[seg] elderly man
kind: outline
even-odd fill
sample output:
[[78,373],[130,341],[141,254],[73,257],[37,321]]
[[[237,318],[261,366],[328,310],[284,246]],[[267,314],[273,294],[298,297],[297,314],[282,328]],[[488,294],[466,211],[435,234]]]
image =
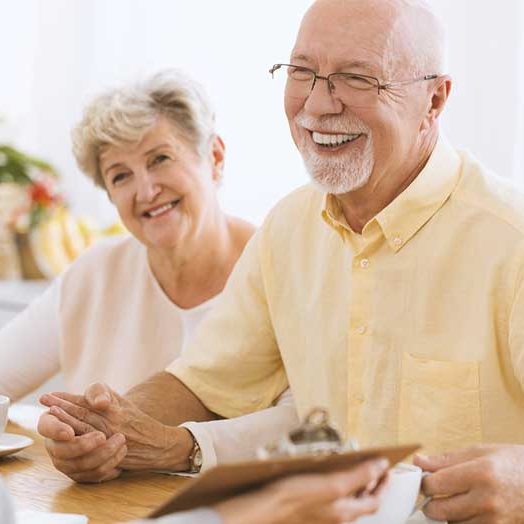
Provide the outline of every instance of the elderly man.
[[[117,454],[124,440],[109,449],[95,427],[109,436],[123,433],[129,453],[122,467],[139,468],[162,461],[168,467],[179,470],[193,466],[196,449],[188,432],[171,426],[185,420],[205,420],[214,416],[233,417],[267,407],[290,384],[300,414],[317,405],[328,407],[340,428],[366,446],[419,441],[432,456],[418,456],[415,462],[431,472],[423,488],[436,498],[425,507],[428,517],[473,523],[524,522],[524,199],[487,172],[470,154],[457,152],[439,133],[439,118],[450,94],[451,80],[444,72],[444,34],[438,21],[422,2],[413,0],[318,0],[305,15],[289,63],[274,65],[273,73],[287,75],[285,105],[291,133],[314,183],[289,195],[275,207],[244,253],[232,275],[220,306],[204,323],[186,356],[121,399],[102,384],[93,386],[84,397],[47,395],[42,401],[53,408],[40,422],[41,433],[53,439],[48,448],[58,467],[73,477]],[[120,464],[108,460],[114,475]],[[82,437],[89,463],[85,457],[79,443]]]

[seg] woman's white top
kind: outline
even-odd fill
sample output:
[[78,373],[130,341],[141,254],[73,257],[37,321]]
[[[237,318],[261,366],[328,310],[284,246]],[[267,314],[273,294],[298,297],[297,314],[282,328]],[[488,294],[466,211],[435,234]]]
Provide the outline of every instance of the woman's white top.
[[[168,299],[150,270],[145,247],[131,236],[98,243],[84,254],[34,302],[0,331],[0,393],[18,399],[31,392],[61,369],[68,392],[82,393],[92,382],[105,382],[121,394],[155,373],[163,370],[176,358],[182,354],[197,325],[220,298],[216,297],[192,309],[181,309]],[[297,417],[290,393],[285,392],[276,407],[233,420],[185,424],[198,441],[203,453],[204,470],[219,462],[252,458],[257,447],[274,440],[297,424]]]

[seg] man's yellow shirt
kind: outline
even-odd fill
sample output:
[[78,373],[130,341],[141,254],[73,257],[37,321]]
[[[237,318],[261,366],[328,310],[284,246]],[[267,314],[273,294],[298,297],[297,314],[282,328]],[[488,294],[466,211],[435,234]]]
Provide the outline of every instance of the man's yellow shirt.
[[490,173],[467,153],[458,153],[442,137],[424,169],[408,188],[366,225],[359,236],[348,227],[334,197],[324,195],[309,185],[294,192],[274,208],[241,257],[214,311],[204,320],[183,356],[168,368],[213,411],[228,418],[268,407],[289,384],[300,416],[316,405],[328,408],[336,424],[347,437],[356,437],[363,446],[416,442],[422,442],[426,452],[438,452],[485,442],[524,443],[524,199],[512,186]]

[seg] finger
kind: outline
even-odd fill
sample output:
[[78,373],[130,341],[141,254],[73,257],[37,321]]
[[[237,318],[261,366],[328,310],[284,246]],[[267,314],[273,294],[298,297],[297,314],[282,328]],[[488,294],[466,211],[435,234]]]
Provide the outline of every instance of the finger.
[[102,383],[94,383],[87,388],[85,393],[85,397],[90,406],[91,406],[98,410],[106,410],[111,404],[113,397],[113,393],[111,389],[106,384]]
[[389,478],[389,474],[387,471],[382,477],[376,478],[371,481],[363,488],[358,491],[355,495],[357,497],[363,497],[377,494],[382,492],[385,484]]
[[493,524],[493,515],[478,515],[470,519],[466,519],[468,520],[454,522],[453,524]]
[[359,498],[349,497],[337,499],[332,505],[331,511],[334,521],[339,522],[351,522],[358,517],[374,513],[378,510],[380,502],[378,497],[374,496],[367,496]]
[[94,432],[76,437],[72,440],[67,442],[55,441],[50,439],[46,439],[45,446],[49,454],[53,460],[58,460],[65,461],[79,457],[91,452],[100,446],[104,445],[107,440],[104,434],[100,432]]
[[120,475],[122,471],[118,466],[124,458],[127,452],[127,447],[124,445],[119,447],[113,455],[105,460],[105,461],[95,468],[87,471],[78,471],[69,475],[74,481],[83,483],[90,482],[103,482],[114,479]]
[[71,479],[78,483],[100,483],[105,482],[116,479],[122,474],[123,470],[118,468],[114,468],[114,469],[110,471],[104,476],[98,477],[96,472],[85,472],[68,475]]
[[[55,406],[60,408],[68,414],[81,422],[84,422],[102,431],[106,430],[106,425],[103,417],[90,410],[93,408],[84,407],[74,403],[64,398],[56,396],[53,394],[46,394],[41,397],[41,403],[50,407]],[[86,407],[87,405],[85,399],[83,402]],[[67,395],[69,397],[75,397],[77,396]]]
[[434,472],[440,469],[445,468],[468,461],[469,461],[489,453],[492,446],[476,446],[444,454],[431,456],[421,455],[423,454],[415,454],[413,461],[414,464],[425,471]]
[[438,497],[463,494],[469,491],[474,487],[475,481],[478,477],[479,466],[477,462],[473,461],[472,461],[442,469],[425,477],[422,482],[422,490],[427,496]]
[[[106,441],[104,444],[99,446],[93,450],[75,458],[71,458],[66,460],[58,459],[54,461],[56,468],[68,475],[98,471],[96,478],[101,478],[120,463],[127,453],[127,449],[123,435],[119,434]],[[120,457],[118,463],[114,463],[115,455]],[[120,452],[125,447],[125,453]]]
[[476,511],[472,503],[470,493],[433,500],[428,503],[423,510],[425,515],[430,518],[439,521],[449,521],[453,522],[458,521],[464,521],[475,517]]
[[346,472],[334,473],[330,475],[333,483],[334,493],[335,497],[345,497],[356,493],[365,488],[374,481],[378,481],[386,472],[389,466],[389,462],[385,459],[379,459],[377,460],[367,461]]
[[64,400],[81,407],[87,408],[88,404],[83,395],[75,395],[70,393],[62,392],[54,392],[50,393],[46,393],[40,396],[39,400],[41,404],[45,405],[46,407],[50,407],[56,404],[57,399]]
[[380,497],[386,489],[389,484],[391,480],[391,475],[389,471],[387,471],[379,480],[375,487],[369,494],[370,495]]
[[38,421],[37,432],[44,437],[58,441],[70,441],[76,436],[73,428],[67,424],[59,420],[48,412],[41,415]]
[[92,432],[98,430],[95,427],[82,421],[78,420],[70,415],[66,412],[57,406],[52,406],[49,411],[52,416],[56,417],[60,421],[73,429],[76,435],[81,435]]

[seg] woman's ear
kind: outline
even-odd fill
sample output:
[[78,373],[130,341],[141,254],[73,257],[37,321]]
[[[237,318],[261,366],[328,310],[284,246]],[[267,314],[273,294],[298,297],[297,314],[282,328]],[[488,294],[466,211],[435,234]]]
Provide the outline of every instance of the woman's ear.
[[214,135],[211,145],[211,156],[213,172],[213,180],[216,182],[220,182],[223,176],[223,172],[225,160],[225,145],[222,139],[219,135]]

